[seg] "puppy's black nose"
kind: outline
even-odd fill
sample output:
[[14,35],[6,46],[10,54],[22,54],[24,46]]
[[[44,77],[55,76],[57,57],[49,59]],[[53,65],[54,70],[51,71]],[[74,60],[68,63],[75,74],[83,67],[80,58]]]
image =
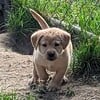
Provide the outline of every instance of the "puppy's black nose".
[[49,51],[51,52],[47,52],[48,56],[51,57],[51,58],[55,56],[55,52],[53,51]]

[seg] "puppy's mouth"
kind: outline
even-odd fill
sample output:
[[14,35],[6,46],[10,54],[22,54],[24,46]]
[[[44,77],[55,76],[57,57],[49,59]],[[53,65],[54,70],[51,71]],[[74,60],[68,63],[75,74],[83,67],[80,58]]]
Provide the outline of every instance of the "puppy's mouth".
[[47,57],[47,60],[52,61],[56,60],[56,57]]

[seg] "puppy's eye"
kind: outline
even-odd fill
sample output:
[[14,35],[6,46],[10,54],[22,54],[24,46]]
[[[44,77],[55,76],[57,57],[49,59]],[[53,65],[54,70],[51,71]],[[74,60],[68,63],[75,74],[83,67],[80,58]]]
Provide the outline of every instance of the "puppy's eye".
[[42,44],[43,47],[47,47],[47,44]]
[[59,43],[55,43],[55,45],[56,47],[60,45]]

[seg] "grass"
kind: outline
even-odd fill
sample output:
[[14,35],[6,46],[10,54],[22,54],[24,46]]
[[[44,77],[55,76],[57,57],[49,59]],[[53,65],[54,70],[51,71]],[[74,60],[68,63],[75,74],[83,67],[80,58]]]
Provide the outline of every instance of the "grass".
[[0,93],[0,100],[36,100],[34,99],[36,98],[31,95],[25,95],[27,96],[22,95],[18,95],[15,93]]
[[28,34],[33,33],[31,32],[38,30],[34,27],[40,26],[36,23],[35,19],[34,21],[28,10],[24,5],[26,5],[26,2],[27,1],[23,0],[23,2],[20,0],[13,0],[12,3],[12,5],[11,12],[9,12],[8,17],[7,23],[8,27],[8,29],[10,32],[15,34],[20,37],[22,34],[22,36],[26,36],[26,38]]
[[16,100],[16,94],[6,94],[0,93],[0,100]]
[[99,41],[98,37],[93,37],[91,38],[87,38],[87,39],[85,38],[83,42],[80,43],[79,47],[75,49],[74,53],[74,57],[73,72],[75,77],[83,77],[87,78],[92,76],[100,74],[100,39]]
[[28,10],[28,8],[32,8],[39,11],[45,15],[46,16],[50,16],[61,20],[65,22],[69,27],[74,24],[78,24],[81,28],[87,31],[92,32],[95,34],[99,35],[100,31],[100,15],[99,17],[100,9],[99,11],[100,2],[98,0],[92,1],[94,0],[76,0],[72,2],[63,0],[44,0],[12,0],[12,8],[8,18],[8,22],[9,30],[12,32],[16,32],[20,34],[22,33],[26,33],[30,32],[35,31],[34,28],[38,28],[40,27],[36,25],[36,23],[31,16]]
[[39,4],[37,5],[39,5],[38,10],[42,12],[43,13],[56,18],[62,20],[70,27],[70,25],[77,24],[83,29],[87,31],[92,32],[95,34],[98,34],[99,36],[100,30],[99,31],[100,26],[100,15],[99,17],[100,9],[99,11],[100,2],[98,0],[92,1],[94,0],[76,0],[72,2],[69,1],[71,0],[66,1],[64,0],[60,1],[62,0],[49,0],[51,1],[45,0],[40,0]]

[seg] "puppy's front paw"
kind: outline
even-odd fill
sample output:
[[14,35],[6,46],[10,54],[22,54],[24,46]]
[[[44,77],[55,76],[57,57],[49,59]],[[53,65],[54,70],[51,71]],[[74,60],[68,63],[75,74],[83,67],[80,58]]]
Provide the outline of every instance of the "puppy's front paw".
[[46,94],[47,90],[46,86],[42,85],[43,86],[39,85],[37,92],[41,94]]
[[33,78],[29,80],[28,85],[30,89],[35,89],[37,86],[37,82],[35,81],[34,80]]
[[61,87],[56,84],[49,84],[47,88],[48,90],[48,91],[52,92],[56,91],[60,89],[60,88]]
[[61,84],[62,86],[69,82],[68,78],[64,77]]

